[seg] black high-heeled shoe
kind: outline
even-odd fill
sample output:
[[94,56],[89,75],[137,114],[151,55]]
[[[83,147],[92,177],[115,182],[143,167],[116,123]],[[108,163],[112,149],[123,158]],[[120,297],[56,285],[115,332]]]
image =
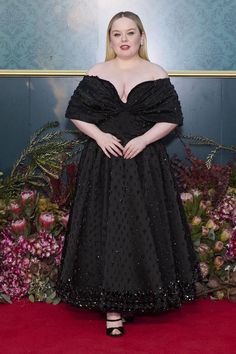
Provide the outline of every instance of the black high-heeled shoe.
[[[115,337],[116,336],[120,336],[124,334],[124,327],[122,326],[118,326],[120,327],[114,327],[106,328],[106,333],[107,335]],[[112,322],[122,320],[121,316],[120,318],[116,319],[106,319],[106,321]],[[113,330],[116,329],[120,331],[120,333],[118,334],[113,334]]]
[[134,322],[133,321],[135,316],[133,315],[123,315],[122,317],[122,321],[126,323]]

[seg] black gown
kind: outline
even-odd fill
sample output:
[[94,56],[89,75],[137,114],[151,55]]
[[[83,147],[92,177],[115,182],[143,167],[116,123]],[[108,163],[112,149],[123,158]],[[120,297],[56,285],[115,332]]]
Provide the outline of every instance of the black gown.
[[[146,148],[132,159],[125,159],[121,156],[108,158],[94,139],[87,137],[79,162],[76,190],[70,214],[56,289],[63,301],[86,309],[97,309],[103,312],[112,311],[143,313],[159,312],[180,307],[182,302],[194,300],[196,296],[196,282],[202,280],[197,256],[194,250],[188,225],[171,167],[168,154],[162,140],[149,144]],[[123,146],[131,139],[142,134],[151,128],[156,122],[170,122],[183,125],[183,116],[177,93],[169,77],[160,79],[145,81],[135,86],[129,93],[126,104],[121,100],[116,89],[110,81],[94,76],[85,76],[80,82],[71,98],[66,113],[66,117],[96,124],[102,131],[111,133],[120,139]]]

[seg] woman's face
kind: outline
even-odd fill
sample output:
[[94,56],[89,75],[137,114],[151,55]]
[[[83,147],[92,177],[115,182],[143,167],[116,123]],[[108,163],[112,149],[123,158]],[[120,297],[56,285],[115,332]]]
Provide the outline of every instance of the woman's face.
[[114,21],[110,33],[110,44],[115,53],[118,57],[127,58],[131,57],[137,54],[142,40],[143,40],[144,34],[141,35],[137,26],[134,21],[126,17],[122,17]]

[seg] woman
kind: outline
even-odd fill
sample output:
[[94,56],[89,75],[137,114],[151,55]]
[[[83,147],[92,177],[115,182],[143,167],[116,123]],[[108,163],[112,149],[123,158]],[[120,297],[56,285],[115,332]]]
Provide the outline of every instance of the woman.
[[173,308],[179,308],[182,302],[196,299],[195,283],[202,279],[183,208],[177,189],[167,153],[161,139],[183,122],[181,107],[175,90],[165,70],[160,66],[149,61],[147,54],[147,41],[143,26],[137,14],[127,11],[116,14],[110,21],[107,31],[107,50],[105,62],[96,64],[80,82],[69,102],[66,115],[88,138],[82,153],[78,168],[78,182],[70,217],[63,252],[58,284],[58,291],[64,301],[84,308],[101,310],[106,316],[106,334],[114,336],[124,335],[123,323],[132,320],[135,314],[160,312]]

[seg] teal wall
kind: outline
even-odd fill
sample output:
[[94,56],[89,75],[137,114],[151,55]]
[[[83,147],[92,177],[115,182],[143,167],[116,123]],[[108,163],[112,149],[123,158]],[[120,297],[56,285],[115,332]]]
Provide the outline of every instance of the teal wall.
[[106,28],[111,17],[116,13],[123,10],[129,10],[138,14],[142,20],[147,33],[150,60],[158,63],[168,70],[236,70],[236,0],[150,0],[146,1],[140,0],[88,0],[0,0],[0,69],[87,69],[96,62],[104,61]]
[[[9,173],[13,164],[27,144],[32,133],[48,121],[59,121],[61,129],[69,128],[70,121],[64,117],[65,111],[70,97],[81,78],[79,77],[51,77],[49,78],[10,78],[0,79],[0,106],[1,118],[0,141],[0,170]],[[180,99],[184,117],[184,125],[182,129],[182,134],[200,135],[215,139],[219,143],[227,145],[235,145],[236,119],[235,120],[236,104],[235,96],[236,88],[236,80],[228,78],[187,78],[180,77],[176,78],[171,78],[171,82],[174,84]],[[183,147],[178,139],[171,140],[167,139],[167,147],[170,155],[176,152],[180,157],[184,157]],[[220,151],[214,161],[224,164],[228,160],[233,160],[233,154]],[[193,147],[193,151],[200,157],[205,159],[211,148],[201,147]],[[75,128],[72,124],[71,127]]]
[[[97,62],[104,61],[106,28],[111,17],[117,12],[127,10],[137,13],[140,17],[146,30],[148,41],[148,51],[150,60],[163,66],[167,71],[178,70],[236,70],[236,0],[150,0],[146,1],[136,0],[121,0],[117,1],[107,0],[6,0],[0,0],[0,69],[53,69],[86,70]],[[0,77],[0,118],[1,122],[0,137],[0,171],[10,172],[12,165],[25,147],[32,133],[48,121],[59,120],[62,130],[69,122],[63,117],[69,99],[80,79],[79,77],[17,78]],[[185,119],[182,133],[196,135],[201,135],[216,139],[220,143],[227,145],[235,144],[236,122],[235,118],[236,104],[235,96],[236,88],[236,80],[228,78],[188,78],[180,77],[171,79],[175,85],[181,101]],[[182,146],[178,140],[168,142],[169,153],[177,152],[183,154]],[[217,156],[216,162],[224,163],[234,156],[221,151]],[[194,151],[203,159],[207,156],[209,149],[196,147]]]

